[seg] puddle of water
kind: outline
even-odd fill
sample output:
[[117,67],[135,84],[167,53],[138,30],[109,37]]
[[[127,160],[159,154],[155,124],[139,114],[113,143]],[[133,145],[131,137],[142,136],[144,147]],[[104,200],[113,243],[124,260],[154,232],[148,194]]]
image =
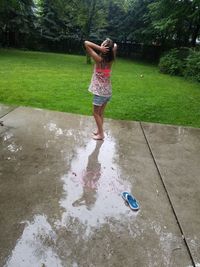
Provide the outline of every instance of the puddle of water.
[[[122,176],[122,172],[118,164],[116,146],[115,140],[108,136],[104,142],[91,140],[84,146],[77,150],[69,171],[61,177],[63,188],[63,192],[58,202],[61,212],[59,219],[55,220],[44,214],[39,214],[34,216],[33,220],[24,222],[25,226],[22,236],[18,240],[13,250],[4,267],[14,267],[18,266],[23,267],[31,266],[47,267],[45,266],[58,267],[66,266],[66,261],[62,263],[62,247],[63,247],[65,258],[71,261],[69,266],[80,266],[74,260],[77,255],[73,256],[77,248],[82,249],[81,245],[85,244],[97,230],[107,224],[111,232],[119,235],[125,231],[127,237],[131,237],[136,242],[144,237],[151,236],[147,234],[151,231],[156,243],[159,238],[160,249],[166,266],[170,266],[171,250],[179,250],[180,239],[165,231],[160,224],[150,220],[133,221],[139,213],[132,212],[124,203],[121,197],[121,191],[132,191],[132,185],[127,178]],[[59,138],[62,135],[71,137],[74,133],[70,130],[63,130],[52,123],[47,126],[49,131],[53,133],[55,138]],[[153,261],[161,256],[159,255],[154,255],[152,251],[147,250],[149,262],[149,266],[155,266]],[[16,146],[10,146],[10,152],[14,150],[18,151]],[[108,237],[107,245],[113,250],[112,245]],[[73,242],[73,247],[70,243]]]
[[51,225],[49,224],[45,215],[37,215],[31,223],[27,221],[28,222],[21,222],[27,224],[20,239],[18,240],[14,249],[11,255],[4,266],[7,267],[14,267],[21,266],[19,267],[36,266],[51,266],[62,267],[62,264],[56,252],[53,248],[55,245],[56,234],[52,229]]
[[[76,221],[77,225],[76,229],[72,229],[76,234],[78,239],[80,234],[83,240],[88,238],[97,229],[111,218],[118,220],[125,214],[129,216],[135,216],[125,204],[120,195],[123,190],[131,191],[131,184],[124,179],[120,179],[120,170],[115,161],[115,141],[109,138],[103,142],[91,140],[86,146],[77,150],[76,157],[72,160],[70,171],[65,175],[61,177],[63,184],[63,193],[60,199],[59,204],[62,211],[60,219],[51,224],[48,222],[52,219],[47,217],[47,215],[35,215],[32,221],[21,222],[26,224],[22,235],[18,240],[13,250],[4,267],[14,267],[18,266],[22,267],[33,266],[63,266],[60,258],[57,253],[57,246],[59,231],[62,231],[63,227],[69,229],[72,221]],[[54,125],[50,125],[50,130],[54,131],[58,134],[62,132],[55,129]],[[74,260],[72,266],[78,266]],[[84,233],[80,230],[84,228]],[[65,134],[69,134],[67,131]]]
[[64,210],[61,221],[57,221],[57,225],[63,226],[67,226],[67,219],[69,216],[77,219],[83,224],[92,227],[105,223],[109,217],[119,218],[123,214],[124,214],[130,211],[124,204],[121,198],[121,192],[125,190],[131,191],[131,186],[129,182],[120,178],[120,171],[119,166],[116,165],[115,160],[115,144],[110,138],[109,140],[94,142],[96,141],[91,140],[86,147],[78,150],[77,154],[77,158],[74,159],[71,164],[71,168],[70,172],[62,177],[64,193],[62,198],[60,201],[60,205]]

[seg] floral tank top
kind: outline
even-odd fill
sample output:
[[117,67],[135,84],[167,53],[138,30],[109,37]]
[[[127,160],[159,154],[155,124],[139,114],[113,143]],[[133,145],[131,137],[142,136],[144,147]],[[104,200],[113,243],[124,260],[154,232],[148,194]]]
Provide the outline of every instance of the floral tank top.
[[96,95],[108,97],[112,95],[112,89],[110,77],[111,75],[111,69],[108,68],[105,63],[101,63],[101,68],[97,67],[95,64],[94,69],[94,70],[89,88],[88,90],[92,93]]

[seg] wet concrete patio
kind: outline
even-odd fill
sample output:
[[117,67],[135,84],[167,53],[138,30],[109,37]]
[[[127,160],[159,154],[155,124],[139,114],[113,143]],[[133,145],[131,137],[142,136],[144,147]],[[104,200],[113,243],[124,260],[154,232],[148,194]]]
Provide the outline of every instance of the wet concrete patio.
[[[4,121],[0,127],[0,267],[89,267],[126,266],[135,267],[168,266],[181,267],[200,266],[200,129],[185,127],[127,121],[105,120],[105,127],[106,137],[104,141],[95,141],[91,139],[91,132],[94,128],[94,122],[92,117],[29,108],[0,105],[0,121]],[[120,195],[123,190],[130,191],[136,197],[140,205],[140,210],[136,212],[132,211],[124,202]]]

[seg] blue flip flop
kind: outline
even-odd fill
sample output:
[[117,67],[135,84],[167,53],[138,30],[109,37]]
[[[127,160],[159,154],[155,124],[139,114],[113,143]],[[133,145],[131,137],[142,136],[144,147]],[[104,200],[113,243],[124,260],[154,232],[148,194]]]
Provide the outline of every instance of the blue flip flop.
[[127,195],[129,195],[129,193],[125,191],[124,192],[123,191],[121,195],[124,200],[127,201]]
[[131,209],[136,211],[139,210],[139,205],[137,201],[131,194],[127,192],[124,192],[121,194],[123,199],[128,203]]

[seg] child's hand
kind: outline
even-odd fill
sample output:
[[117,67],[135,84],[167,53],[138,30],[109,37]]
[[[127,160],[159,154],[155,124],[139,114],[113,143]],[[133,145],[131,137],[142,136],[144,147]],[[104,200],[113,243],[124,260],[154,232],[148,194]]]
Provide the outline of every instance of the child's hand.
[[103,45],[101,45],[100,49],[102,53],[106,54],[109,50],[109,48]]

